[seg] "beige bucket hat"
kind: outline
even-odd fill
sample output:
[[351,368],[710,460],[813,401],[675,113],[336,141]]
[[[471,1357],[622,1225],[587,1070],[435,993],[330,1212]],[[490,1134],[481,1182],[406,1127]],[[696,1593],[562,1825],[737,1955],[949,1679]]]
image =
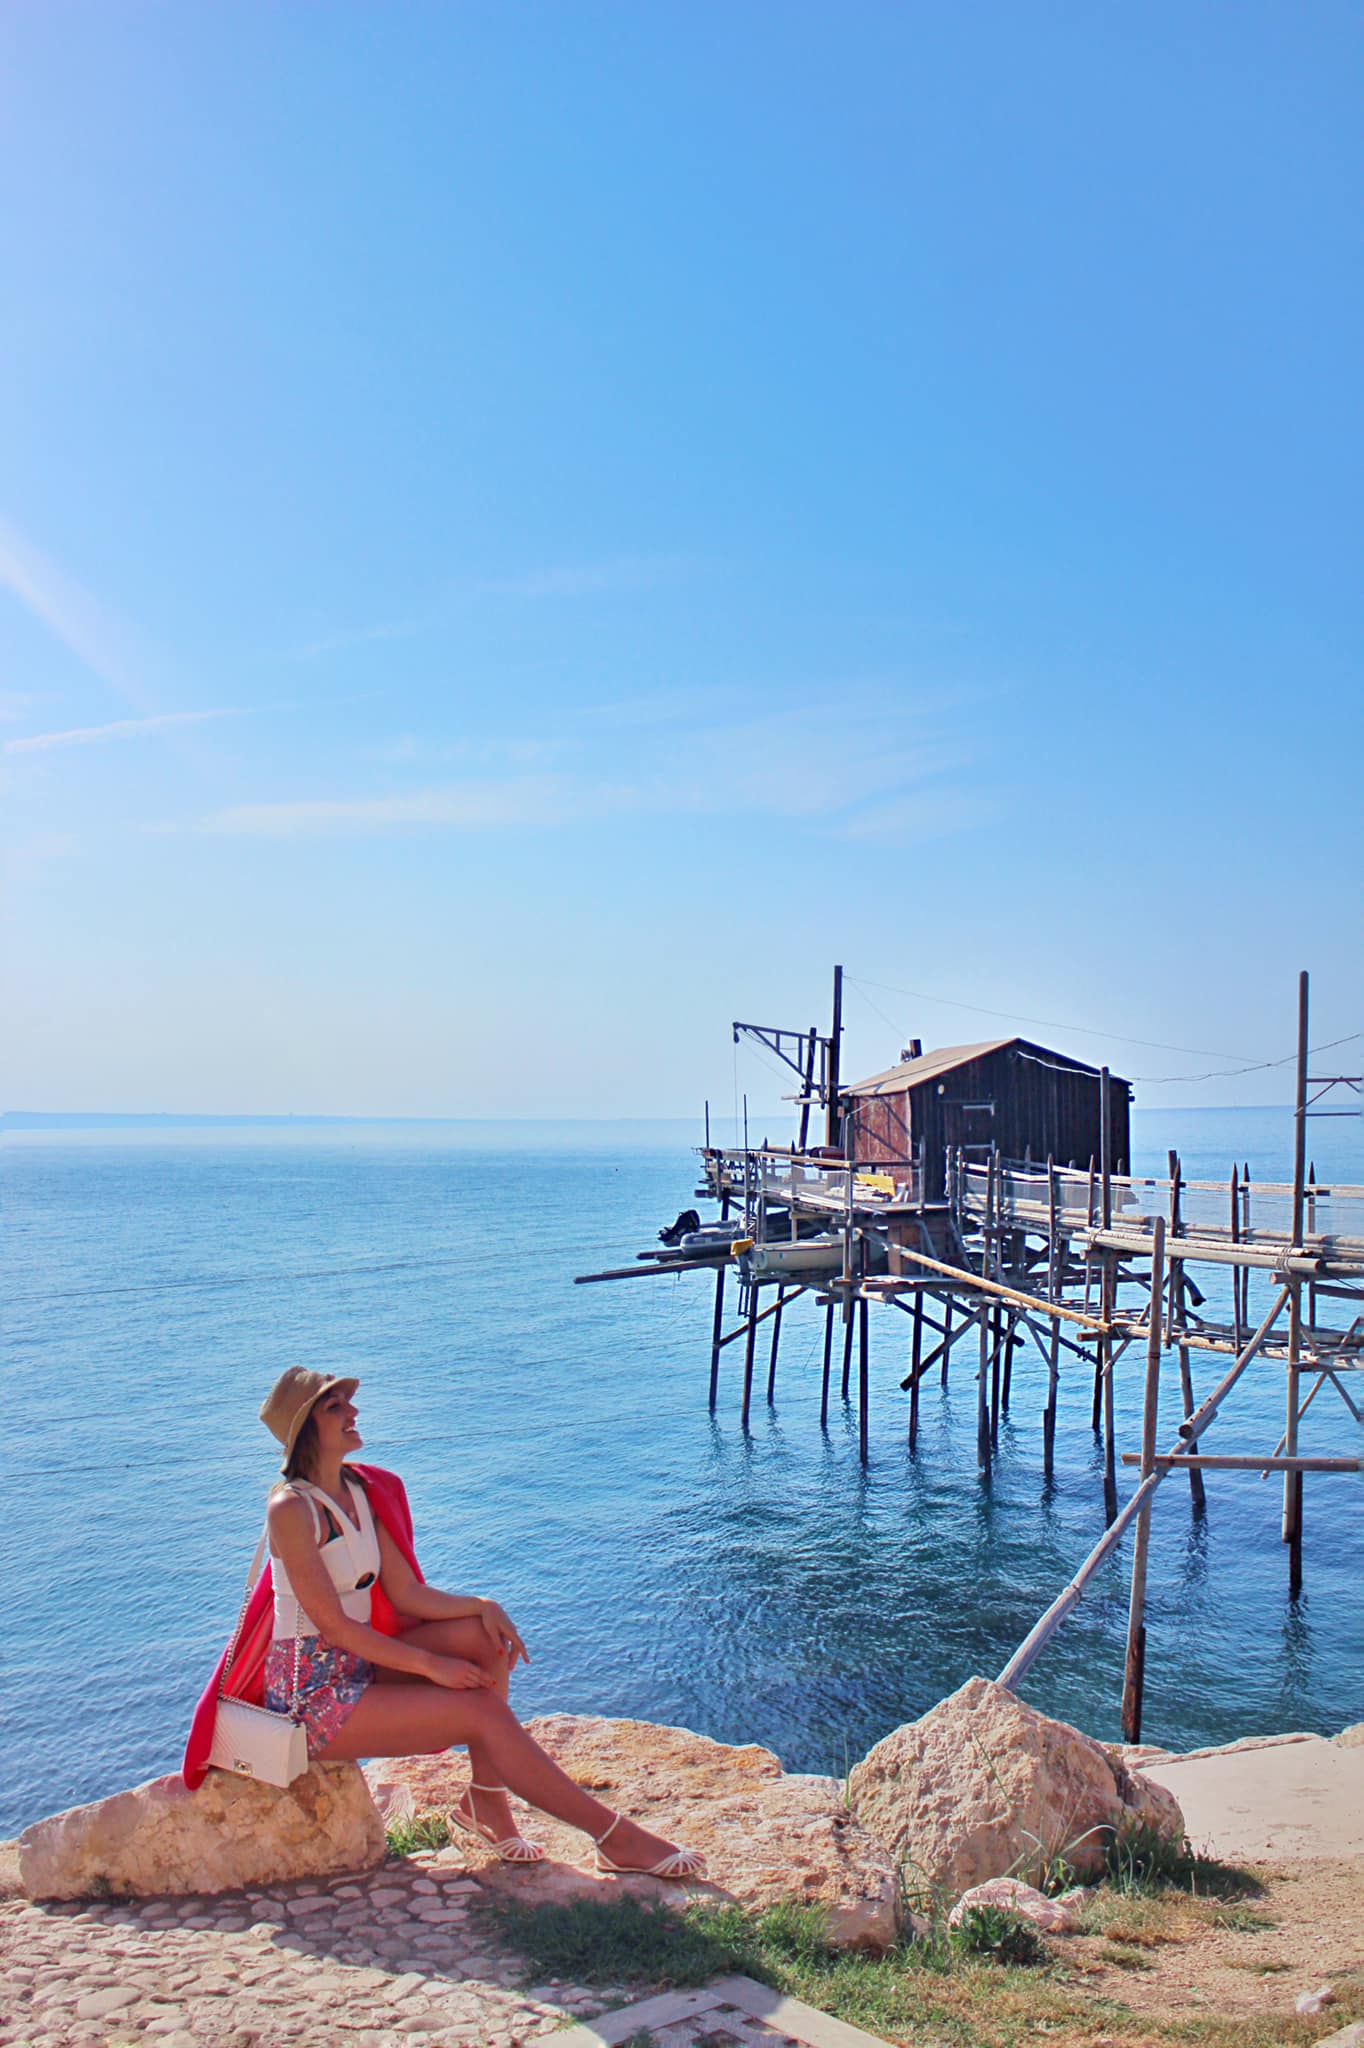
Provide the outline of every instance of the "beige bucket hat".
[[259,1411],[260,1418],[283,1447],[286,1466],[299,1434],[315,1403],[332,1390],[341,1389],[349,1399],[360,1385],[358,1378],[341,1376],[329,1377],[317,1371],[293,1365],[282,1373]]

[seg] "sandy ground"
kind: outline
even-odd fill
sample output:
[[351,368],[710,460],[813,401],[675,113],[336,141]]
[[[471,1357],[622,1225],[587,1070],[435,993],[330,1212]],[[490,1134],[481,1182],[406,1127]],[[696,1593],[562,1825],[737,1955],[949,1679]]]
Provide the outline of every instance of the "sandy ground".
[[1364,1858],[1364,1745],[1311,1736],[1262,1744],[1250,1744],[1145,1766],[1148,1775],[1169,1789],[1179,1800],[1194,1847],[1229,1861],[1282,1861]]
[[[1150,1916],[1154,1943],[1084,1935],[1055,1945],[1059,1959],[1082,1971],[1085,1987],[1142,2015],[1171,2018],[1197,2013],[1292,2016],[1297,1995],[1330,1983],[1338,1989],[1364,1983],[1364,1857],[1351,1861],[1309,1861],[1258,1870],[1264,1893],[1243,1902],[1245,1910],[1274,1924],[1259,1928],[1216,1927],[1164,1914]],[[1320,2021],[1320,2033],[1325,2036],[1342,2021],[1329,2010]]]

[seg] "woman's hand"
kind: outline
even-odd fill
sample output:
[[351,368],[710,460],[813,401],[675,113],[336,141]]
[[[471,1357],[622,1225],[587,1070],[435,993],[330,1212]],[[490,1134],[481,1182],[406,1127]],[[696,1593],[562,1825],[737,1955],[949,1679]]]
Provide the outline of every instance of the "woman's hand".
[[508,1659],[508,1670],[514,1669],[518,1657],[528,1664],[530,1660],[525,1645],[504,1609],[495,1601],[485,1599],[481,1605],[479,1618],[484,1629],[500,1655]]
[[430,1681],[444,1688],[454,1690],[481,1689],[493,1685],[492,1676],[479,1664],[466,1659],[443,1656],[432,1654],[427,1675]]

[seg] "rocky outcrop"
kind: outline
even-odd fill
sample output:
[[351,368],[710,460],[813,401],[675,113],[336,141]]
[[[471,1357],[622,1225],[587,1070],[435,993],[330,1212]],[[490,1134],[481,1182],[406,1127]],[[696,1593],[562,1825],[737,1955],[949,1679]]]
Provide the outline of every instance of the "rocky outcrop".
[[1184,1836],[1183,1818],[1174,1797],[1076,1729],[1038,1713],[991,1680],[974,1678],[919,1720],[891,1732],[850,1773],[852,1807],[866,1830],[906,1867],[909,1882],[944,1888],[954,1895],[996,1877],[1039,1878],[1052,1860],[1061,1855],[1080,1876],[1095,1874],[1102,1868],[1105,1844],[1122,1826],[1141,1821],[1168,1835]]
[[[730,1747],[685,1730],[635,1721],[553,1714],[529,1722],[529,1730],[575,1780],[612,1808],[619,1808],[652,1830],[703,1853],[710,1882],[692,1889],[759,1907],[789,1897],[824,1907],[831,1939],[844,1946],[885,1947],[897,1932],[898,1885],[893,1861],[853,1819],[833,1778],[785,1774],[776,1755],[756,1745]],[[518,1823],[529,1837],[545,1842],[552,1862],[532,1869],[498,1865],[474,1843],[460,1836],[461,1855],[479,1866],[479,1880],[536,1900],[608,1894],[623,1887],[678,1899],[683,1889],[644,1878],[600,1878],[578,1867],[591,1855],[583,1836],[537,1812],[518,1808]],[[464,1757],[447,1755],[381,1761],[368,1767],[371,1786],[381,1799],[405,1788],[417,1812],[448,1811],[469,1777]]]
[[384,1827],[359,1768],[352,1764],[315,1765],[284,1791],[212,1770],[198,1791],[189,1793],[178,1776],[158,1778],[134,1789],[35,1823],[19,1838],[20,1883],[31,1899],[206,1893],[369,1868],[382,1860],[385,1852]]

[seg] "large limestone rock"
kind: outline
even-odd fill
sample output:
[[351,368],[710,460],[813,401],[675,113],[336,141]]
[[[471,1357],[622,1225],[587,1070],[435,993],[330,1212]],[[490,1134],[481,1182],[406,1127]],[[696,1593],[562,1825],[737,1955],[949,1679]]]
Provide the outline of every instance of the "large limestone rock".
[[212,1770],[198,1791],[189,1793],[178,1776],[158,1778],[136,1788],[34,1823],[19,1838],[20,1883],[27,1897],[45,1899],[106,1895],[207,1893],[372,1867],[385,1857],[384,1827],[358,1766],[316,1764],[284,1790]]
[[[600,1878],[590,1873],[591,1847],[582,1835],[533,1810],[516,1807],[522,1833],[545,1844],[552,1862],[529,1869],[494,1863],[491,1853],[461,1834],[452,1854],[479,1867],[480,1882],[503,1887],[528,1900],[609,1895],[623,1887],[653,1896],[680,1898],[689,1890],[760,1906],[789,1896],[824,1907],[831,1940],[846,1946],[886,1947],[897,1932],[898,1888],[894,1864],[848,1813],[839,1784],[831,1778],[784,1774],[777,1756],[759,1746],[730,1747],[682,1729],[634,1721],[552,1714],[528,1722],[529,1730],[581,1786],[656,1832],[701,1852],[707,1859],[709,1883],[688,1888],[641,1878]],[[464,1757],[447,1755],[378,1761],[367,1768],[371,1786],[381,1800],[405,1789],[418,1813],[449,1811],[469,1777]]]
[[1079,1875],[1097,1874],[1112,1832],[1137,1820],[1178,1838],[1184,1835],[1183,1817],[1173,1796],[1124,1764],[1122,1758],[1068,1725],[1038,1714],[1002,1686],[974,1677],[926,1715],[886,1736],[850,1774],[852,1808],[868,1832],[905,1865],[911,1892],[916,1882],[947,1889],[953,1896],[995,1877],[1038,1879],[1051,1858],[1063,1854]]

